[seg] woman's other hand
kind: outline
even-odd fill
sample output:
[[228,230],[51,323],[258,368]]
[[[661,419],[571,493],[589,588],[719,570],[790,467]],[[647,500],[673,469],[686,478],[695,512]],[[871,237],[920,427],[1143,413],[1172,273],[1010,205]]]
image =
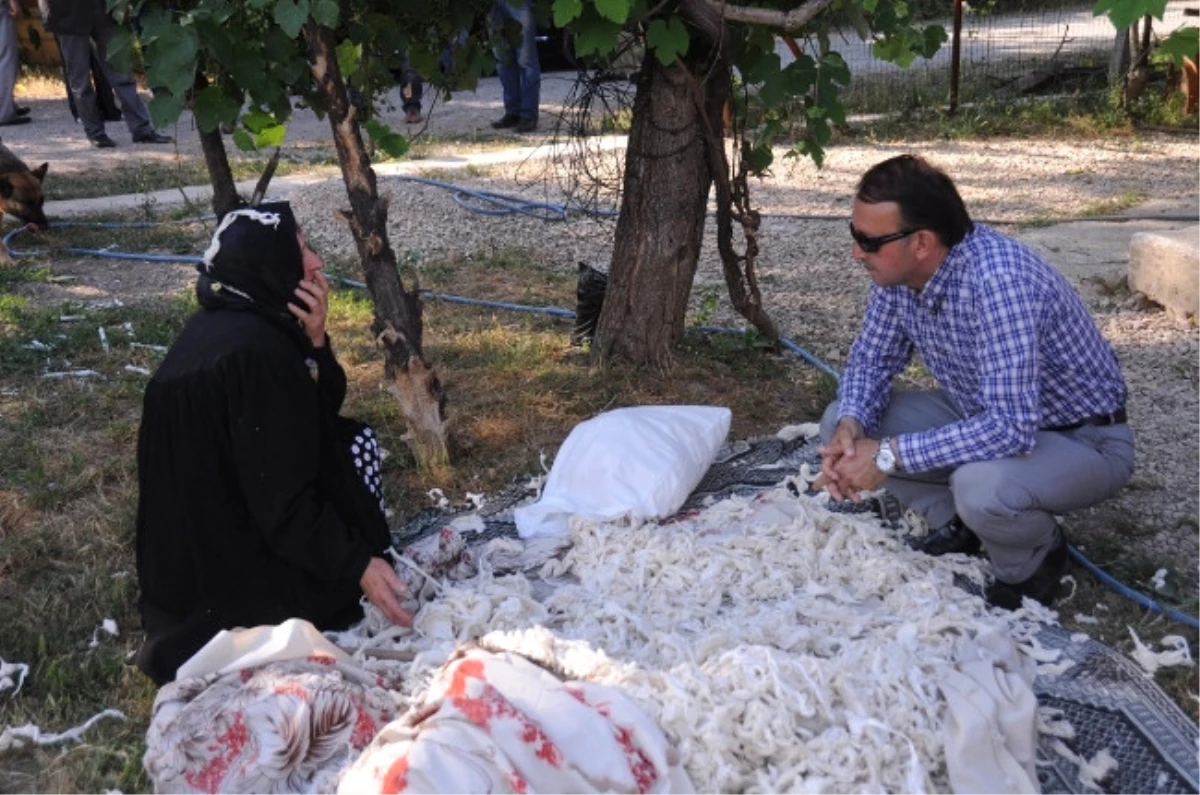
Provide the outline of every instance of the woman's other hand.
[[401,606],[401,602],[407,595],[407,588],[391,566],[382,558],[372,557],[360,579],[360,586],[367,597],[392,623],[406,627],[412,627],[412,615]]

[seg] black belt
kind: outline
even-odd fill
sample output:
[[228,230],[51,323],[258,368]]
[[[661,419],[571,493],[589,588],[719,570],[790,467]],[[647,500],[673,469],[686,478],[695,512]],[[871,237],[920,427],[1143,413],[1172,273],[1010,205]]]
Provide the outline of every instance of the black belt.
[[1127,422],[1126,408],[1122,407],[1113,412],[1086,417],[1074,423],[1058,426],[1043,428],[1044,431],[1062,432],[1074,430],[1086,426],[1106,426],[1123,424]]

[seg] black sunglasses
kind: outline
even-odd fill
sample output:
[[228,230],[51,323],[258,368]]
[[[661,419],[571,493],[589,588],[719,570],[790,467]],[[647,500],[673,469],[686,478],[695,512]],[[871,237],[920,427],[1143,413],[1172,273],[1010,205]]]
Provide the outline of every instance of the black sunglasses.
[[851,221],[849,227],[851,236],[864,253],[876,253],[886,244],[906,237],[918,231],[920,228],[908,228],[892,233],[875,237],[866,236],[856,229]]

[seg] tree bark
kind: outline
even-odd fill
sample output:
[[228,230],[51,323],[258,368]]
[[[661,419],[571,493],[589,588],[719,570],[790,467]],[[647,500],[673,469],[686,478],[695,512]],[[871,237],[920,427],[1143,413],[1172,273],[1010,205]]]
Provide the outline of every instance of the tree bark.
[[671,347],[682,338],[687,305],[702,244],[709,189],[712,181],[704,133],[705,120],[695,100],[694,79],[685,62],[665,67],[648,53],[639,78],[626,157],[623,191],[606,294],[593,345],[593,354],[603,360],[669,367]]
[[364,269],[367,287],[376,311],[372,330],[385,355],[385,378],[389,390],[397,398],[409,430],[404,437],[421,468],[435,468],[448,464],[447,423],[444,413],[445,394],[435,369],[426,364],[422,354],[422,303],[418,284],[408,291],[401,280],[386,230],[388,199],[378,195],[376,179],[361,134],[356,110],[349,101],[336,57],[332,30],[310,23],[304,27],[312,73],[326,107],[351,208],[339,213],[351,228]]

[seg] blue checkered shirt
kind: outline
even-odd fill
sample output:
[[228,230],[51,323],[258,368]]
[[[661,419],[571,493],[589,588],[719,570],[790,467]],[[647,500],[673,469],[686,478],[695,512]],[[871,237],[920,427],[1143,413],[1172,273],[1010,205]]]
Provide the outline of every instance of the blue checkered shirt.
[[1029,248],[979,223],[974,230],[951,250],[928,283],[918,292],[903,286],[871,288],[862,331],[852,347],[839,392],[841,416],[855,417],[871,435],[890,399],[892,378],[905,369],[916,351],[965,419],[945,426],[896,438],[903,469],[915,472],[1029,453],[1039,429],[1067,425],[1089,416],[1112,412],[1125,405],[1126,389],[1115,354],[1101,334],[1077,293],[1060,273]]

